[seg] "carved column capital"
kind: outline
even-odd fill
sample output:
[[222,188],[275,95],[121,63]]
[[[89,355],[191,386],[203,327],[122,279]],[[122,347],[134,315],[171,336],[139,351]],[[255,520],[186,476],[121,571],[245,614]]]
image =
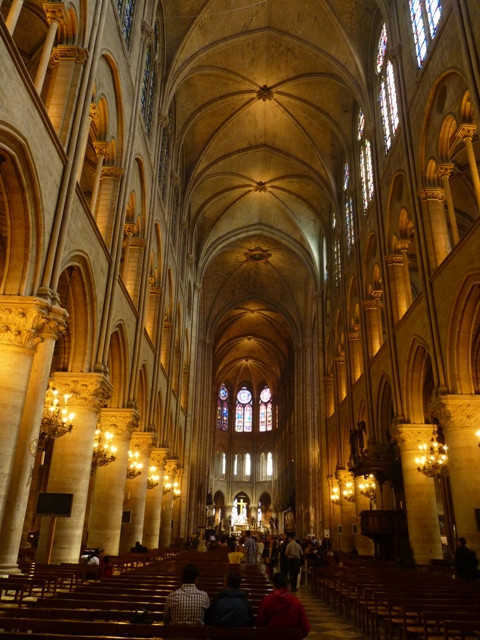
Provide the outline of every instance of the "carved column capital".
[[43,333],[53,333],[57,338],[65,328],[66,313],[58,307],[58,311],[54,310],[48,302],[40,298],[12,296],[2,296],[0,310],[0,344],[20,347],[27,349],[35,350],[37,345],[44,340]]
[[445,177],[444,176],[448,178],[453,174],[455,166],[454,163],[442,163],[437,166],[437,175],[441,178]]
[[150,456],[150,463],[156,466],[158,470],[163,470],[165,463],[166,458],[168,454],[168,449],[163,447],[156,447],[151,450]]
[[141,432],[137,431],[132,434],[130,445],[131,449],[138,449],[141,453],[147,457],[149,456],[152,449],[156,443],[156,434],[149,432]]
[[102,427],[115,435],[126,435],[131,436],[132,432],[137,428],[140,420],[140,417],[136,411],[131,409],[111,408],[103,408],[100,413],[99,420]]
[[476,132],[477,128],[476,124],[470,123],[464,123],[459,126],[455,135],[455,139],[460,141],[464,141],[467,139],[472,139]]
[[417,195],[422,202],[435,201],[445,204],[446,200],[445,192],[443,188],[435,187],[425,187],[427,188],[417,190]]
[[414,450],[417,450],[419,445],[429,441],[431,439],[435,425],[431,424],[393,424],[390,428],[390,433],[392,437],[398,445],[402,453]]
[[106,405],[111,395],[112,386],[108,379],[103,374],[95,373],[87,373],[55,372],[50,381],[51,386],[54,386],[62,395],[66,394],[70,395],[71,399],[69,403],[70,406],[85,407],[95,409],[98,411]]
[[102,179],[107,178],[112,178],[116,180],[120,180],[123,176],[124,172],[123,168],[119,167],[110,166],[102,167],[101,176]]
[[463,429],[472,430],[478,430],[480,421],[480,396],[476,395],[462,395],[446,394],[444,395],[438,395],[429,405],[429,410],[432,415],[437,418],[445,432],[450,432]]

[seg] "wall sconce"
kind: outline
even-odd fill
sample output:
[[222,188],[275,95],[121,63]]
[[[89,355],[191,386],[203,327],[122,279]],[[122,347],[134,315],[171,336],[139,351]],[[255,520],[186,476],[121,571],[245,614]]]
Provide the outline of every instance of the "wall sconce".
[[67,393],[63,395],[63,406],[60,405],[60,399],[58,390],[54,388],[49,387],[46,393],[45,401],[40,429],[40,433],[41,439],[56,439],[72,431],[75,414],[68,412],[67,407],[68,401],[70,397]]
[[373,474],[369,474],[364,476],[364,482],[360,483],[359,486],[360,493],[366,497],[371,501],[375,500],[376,494],[376,485],[375,478]]
[[479,439],[478,445],[480,448],[480,431],[479,429],[476,433],[477,438]]
[[332,502],[336,507],[340,504],[340,490],[338,486],[334,486],[332,489],[332,492],[330,497]]
[[422,454],[414,459],[417,465],[417,470],[424,475],[428,477],[444,477],[449,475],[447,450],[447,446],[442,444],[437,441],[437,433],[435,429],[429,444],[424,443],[417,446]]
[[138,462],[139,452],[137,451],[135,452],[129,451],[128,454],[129,463],[127,469],[127,479],[133,479],[139,476],[142,472],[143,464]]
[[178,482],[174,482],[173,485],[173,491],[174,495],[173,498],[174,500],[180,497],[181,492],[179,488],[179,484]]
[[149,469],[149,474],[147,480],[147,489],[152,489],[157,486],[158,486],[160,477],[156,472],[156,466],[151,466]]
[[101,466],[105,466],[115,461],[116,457],[115,455],[117,448],[111,444],[114,436],[109,432],[102,432],[99,428],[95,432],[95,437],[93,445],[92,468],[95,468]]
[[343,498],[349,502],[354,502],[355,500],[354,486],[353,482],[350,481],[345,483],[345,487],[342,492]]
[[167,475],[166,474],[163,478],[163,490],[162,488],[163,495],[166,495],[172,488],[172,484],[169,480],[169,476]]

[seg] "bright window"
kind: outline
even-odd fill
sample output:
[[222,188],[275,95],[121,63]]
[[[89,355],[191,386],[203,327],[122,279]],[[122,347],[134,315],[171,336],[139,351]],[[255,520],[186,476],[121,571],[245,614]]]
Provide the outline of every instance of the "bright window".
[[422,66],[427,54],[428,48],[436,34],[438,25],[441,18],[442,7],[440,0],[409,0],[410,15],[413,32],[418,68]]

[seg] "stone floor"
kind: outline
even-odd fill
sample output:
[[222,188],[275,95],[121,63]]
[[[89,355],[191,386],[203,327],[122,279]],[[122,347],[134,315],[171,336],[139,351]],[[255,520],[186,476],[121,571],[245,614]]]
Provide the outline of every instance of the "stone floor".
[[301,601],[304,607],[312,629],[308,637],[309,640],[363,640],[365,637],[362,630],[352,624],[348,621],[338,615],[329,607],[322,602],[317,595],[312,592],[309,586],[301,585],[299,589],[295,594]]

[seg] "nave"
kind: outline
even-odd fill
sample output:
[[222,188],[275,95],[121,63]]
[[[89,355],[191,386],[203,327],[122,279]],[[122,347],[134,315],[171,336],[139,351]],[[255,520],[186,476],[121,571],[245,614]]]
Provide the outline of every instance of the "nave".
[[[0,602],[0,636],[20,640],[65,640],[73,637],[79,640],[149,638],[210,638],[214,640],[301,640],[301,631],[292,629],[232,628],[163,625],[163,608],[168,593],[179,587],[182,568],[189,563],[195,563],[200,569],[199,588],[206,591],[211,598],[222,589],[225,575],[234,568],[225,561],[225,554],[209,551],[205,553],[165,551],[155,557],[151,554],[126,554],[113,559],[114,572],[111,577],[101,578],[99,573],[80,576],[80,567],[51,566],[49,579],[33,566],[23,574],[0,579],[2,594]],[[427,640],[478,639],[480,631],[480,582],[467,583],[444,574],[400,568],[366,559],[358,559],[349,563],[347,556],[339,564],[315,568],[303,574],[297,595],[303,604],[312,628],[308,637],[317,640]],[[255,613],[261,600],[273,587],[258,566],[238,565],[242,577],[241,587],[247,594]],[[153,624],[131,623],[133,611],[148,610]],[[75,579],[67,578],[79,569]],[[18,589],[21,580],[25,588]]]

